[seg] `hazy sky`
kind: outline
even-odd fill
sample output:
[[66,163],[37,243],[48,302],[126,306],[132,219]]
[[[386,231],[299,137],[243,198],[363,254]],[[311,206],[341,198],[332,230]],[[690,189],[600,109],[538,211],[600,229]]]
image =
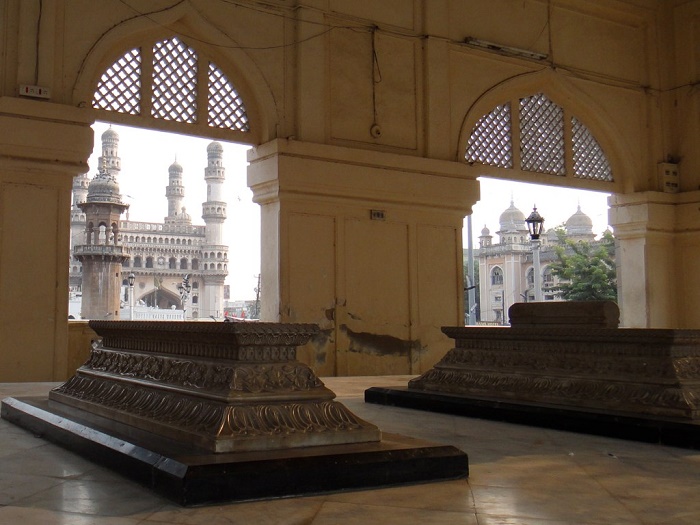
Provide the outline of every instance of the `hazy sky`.
[[[212,140],[113,125],[120,137],[119,150],[122,169],[119,179],[120,189],[126,203],[130,204],[129,215],[130,220],[163,222],[167,212],[165,189],[168,183],[168,169],[175,159],[183,167],[184,203],[195,224],[202,224],[202,204],[206,199],[206,184],[204,180],[204,169],[207,164],[206,147]],[[231,285],[231,299],[254,299],[260,267],[260,207],[252,202],[252,193],[246,185],[246,146],[220,141],[224,149],[223,160],[226,170],[225,192],[228,204],[224,243],[229,246],[229,274],[225,283]],[[499,216],[510,205],[511,195],[516,206],[527,216],[535,203],[545,220],[545,227],[550,228],[561,224],[575,212],[578,204],[593,219],[593,232],[599,235],[607,228],[607,194],[542,186],[490,179],[481,179],[481,201],[473,207],[473,240],[476,246],[482,228],[486,224],[495,238]],[[98,122],[93,126],[96,144],[89,162],[91,177],[96,174],[98,158],[101,152],[101,135],[109,128],[109,124]],[[464,243],[465,249],[467,236],[465,219]]]

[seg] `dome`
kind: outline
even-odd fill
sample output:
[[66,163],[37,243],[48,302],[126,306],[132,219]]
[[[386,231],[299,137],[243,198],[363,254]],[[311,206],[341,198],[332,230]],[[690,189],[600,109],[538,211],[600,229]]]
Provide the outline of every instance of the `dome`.
[[121,203],[121,198],[119,185],[115,177],[107,172],[101,172],[93,178],[88,187],[86,202],[106,202]]
[[181,165],[175,160],[170,166],[168,170],[170,174],[175,172],[180,173],[184,172],[183,171],[183,169]]
[[481,236],[488,236],[490,235],[490,231],[486,225],[484,225],[484,227],[481,231]]
[[500,228],[500,232],[515,231],[527,231],[527,226],[525,222],[525,216],[522,211],[515,207],[514,203],[511,199],[510,207],[504,211],[499,218]]
[[177,222],[184,223],[191,223],[191,215],[186,212],[186,208],[182,206],[181,211],[181,212],[176,215],[175,219]]
[[110,127],[101,135],[101,139],[103,142],[113,140],[113,141],[117,141],[119,140],[119,136],[116,131],[115,131]]
[[593,234],[592,229],[592,221],[589,216],[582,212],[579,204],[576,212],[565,223],[566,234],[571,236],[584,235],[589,235]]
[[210,154],[219,154],[223,153],[223,148],[222,146],[219,142],[215,141],[209,144],[207,148],[207,153]]

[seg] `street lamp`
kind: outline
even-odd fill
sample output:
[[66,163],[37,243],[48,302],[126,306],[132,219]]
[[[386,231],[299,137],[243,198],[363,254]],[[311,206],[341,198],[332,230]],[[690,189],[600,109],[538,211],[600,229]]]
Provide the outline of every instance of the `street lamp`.
[[542,301],[541,271],[540,268],[540,249],[541,245],[540,236],[543,230],[544,219],[537,211],[536,205],[534,206],[531,214],[527,217],[526,222],[528,227],[533,249],[533,265],[535,296],[535,301]]
[[187,274],[183,278],[182,283],[178,284],[177,287],[181,297],[181,301],[183,308],[183,320],[186,320],[186,303],[189,296],[192,288],[189,279],[191,275]]
[[129,296],[130,320],[134,320],[134,294],[135,274],[132,271],[128,276]]

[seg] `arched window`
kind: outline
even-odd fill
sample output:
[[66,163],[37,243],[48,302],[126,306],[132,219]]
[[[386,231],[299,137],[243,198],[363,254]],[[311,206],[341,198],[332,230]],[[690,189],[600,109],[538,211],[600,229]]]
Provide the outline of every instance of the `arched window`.
[[196,295],[195,294],[192,298],[192,304],[198,304],[198,296]]
[[501,268],[499,267],[494,267],[491,273],[491,284],[494,285],[502,285],[503,283],[503,272]]
[[98,239],[96,244],[106,244],[107,240],[107,229],[106,224],[102,223],[99,225],[98,232]]
[[[470,133],[464,158],[469,164],[476,163],[509,169],[516,168],[525,171],[599,181],[614,182],[610,164],[598,142],[585,125],[573,115],[569,115],[562,107],[554,103],[543,92],[508,102],[498,106],[478,120]],[[514,149],[520,153],[517,157],[513,154]],[[519,166],[513,165],[519,158]]]
[[188,269],[188,262],[186,258],[182,258],[180,261],[180,269]]
[[138,268],[142,267],[142,258],[139,256],[135,256],[134,259],[133,267]]
[[[172,37],[147,46],[129,50],[105,70],[98,83],[91,106],[97,110],[112,111],[136,116],[149,115],[154,118],[191,124],[196,126],[220,128],[246,133],[250,131],[249,120],[245,106],[238,92],[217,65],[204,57],[177,37]],[[145,76],[143,71],[148,71],[151,75]],[[146,61],[150,67],[142,67]],[[207,101],[203,104],[197,104],[198,101]]]
[[534,269],[532,268],[527,269],[526,281],[529,287],[530,286],[534,285]]
[[222,253],[220,252],[217,253],[217,258],[220,259],[222,258]]
[[146,268],[153,268],[153,257],[150,256],[146,258]]
[[193,259],[192,262],[192,270],[198,270],[199,268],[199,263],[198,259]]
[[175,257],[171,257],[170,259],[169,257],[169,269],[176,269],[177,265],[177,262]]
[[193,282],[192,286],[194,290],[197,290],[199,287],[199,283],[195,281],[196,282]]
[[553,285],[554,281],[554,276],[552,270],[548,265],[544,270],[543,273],[543,283],[545,286],[549,286]]

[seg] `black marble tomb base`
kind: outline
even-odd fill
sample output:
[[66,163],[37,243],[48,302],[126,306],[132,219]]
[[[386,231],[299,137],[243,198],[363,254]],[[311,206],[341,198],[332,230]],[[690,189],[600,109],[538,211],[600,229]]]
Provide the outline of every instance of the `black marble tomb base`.
[[401,388],[372,387],[365,391],[365,402],[370,403],[494,420],[618,438],[636,441],[655,443],[694,449],[700,449],[700,421],[674,419],[577,409],[573,407],[569,407],[480,398],[476,398]]
[[2,401],[0,415],[5,419],[138,482],[184,506],[225,502],[298,496],[330,492],[465,478],[469,472],[467,455],[457,448],[385,433],[381,442],[361,444],[335,445],[258,452],[214,453],[184,447],[177,443],[95,416],[77,415],[49,405],[47,398],[7,398]]

